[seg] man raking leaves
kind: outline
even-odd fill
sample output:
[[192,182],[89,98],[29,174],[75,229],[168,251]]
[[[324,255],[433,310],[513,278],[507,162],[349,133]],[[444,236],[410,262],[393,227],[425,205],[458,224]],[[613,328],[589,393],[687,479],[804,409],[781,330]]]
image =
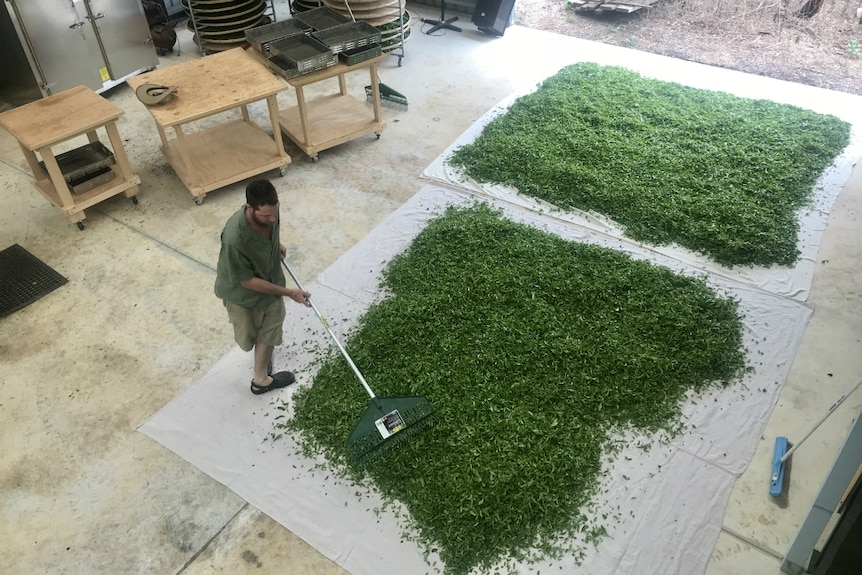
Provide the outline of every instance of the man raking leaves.
[[308,306],[310,294],[301,289],[286,288],[284,276],[279,263],[286,253],[285,247],[280,243],[279,224],[279,202],[276,190],[270,181],[256,179],[246,187],[246,203],[227,222],[221,235],[221,244],[214,290],[216,295],[222,299],[233,327],[237,344],[245,351],[254,350],[254,373],[250,388],[252,394],[261,394],[290,385],[296,380],[292,372],[271,373],[271,360],[274,347],[281,344],[285,314],[283,296]]

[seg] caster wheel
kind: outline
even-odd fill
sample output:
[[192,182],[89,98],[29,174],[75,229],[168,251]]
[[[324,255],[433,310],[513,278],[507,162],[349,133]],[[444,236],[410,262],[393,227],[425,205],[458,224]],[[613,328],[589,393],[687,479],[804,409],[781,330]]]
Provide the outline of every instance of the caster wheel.
[[398,56],[398,67],[400,67],[402,66],[402,62],[403,56]]
[[286,174],[286,168],[283,167],[279,169],[279,173],[281,177],[284,177]]
[[317,163],[319,160],[319,155],[315,154],[311,159],[312,159],[312,162]]
[[83,221],[78,221],[76,224],[79,230],[83,231],[85,229],[85,225]]
[[381,134],[379,133],[374,134],[376,135],[376,139],[380,139],[381,138]]
[[138,205],[139,203],[139,201],[136,196],[133,196],[131,197],[131,201],[134,205]]
[[196,197],[194,200],[195,204],[199,206],[203,204],[204,198],[202,197]]

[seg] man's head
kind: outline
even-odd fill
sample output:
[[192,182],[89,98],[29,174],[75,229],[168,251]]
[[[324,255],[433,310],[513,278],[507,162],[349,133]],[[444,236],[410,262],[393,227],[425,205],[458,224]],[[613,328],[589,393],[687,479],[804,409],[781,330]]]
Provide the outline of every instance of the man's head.
[[246,197],[247,209],[249,216],[255,224],[264,227],[273,225],[277,221],[278,215],[278,206],[279,202],[277,193],[272,183],[267,180],[256,180],[249,183],[246,189]]

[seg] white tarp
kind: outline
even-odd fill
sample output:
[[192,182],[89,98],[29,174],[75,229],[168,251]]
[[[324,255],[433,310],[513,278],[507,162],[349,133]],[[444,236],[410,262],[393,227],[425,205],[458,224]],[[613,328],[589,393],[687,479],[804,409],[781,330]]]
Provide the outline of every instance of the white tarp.
[[[721,274],[800,301],[806,301],[817,262],[816,258],[821,236],[826,227],[832,205],[848,180],[853,167],[862,153],[862,142],[856,128],[859,123],[859,102],[848,106],[848,99],[859,98],[851,95],[713,68],[649,55],[637,57],[610,50],[592,54],[580,59],[573,57],[572,62],[589,61],[607,65],[624,66],[647,77],[705,89],[721,91],[744,97],[771,100],[837,116],[853,125],[850,144],[822,174],[815,187],[812,205],[798,212],[800,228],[797,246],[801,256],[794,267],[726,267],[678,245],[657,246],[643,245],[712,274]],[[423,177],[484,196],[499,199],[618,237],[624,237],[622,226],[603,215],[576,210],[563,211],[548,203],[522,194],[510,187],[478,182],[466,176],[462,170],[449,164],[448,160],[454,150],[475,141],[489,121],[505,112],[520,97],[537,89],[535,85],[509,96],[481,117],[425,169]]]
[[[756,371],[739,384],[690,399],[683,408],[688,431],[668,443],[632,436],[628,448],[607,463],[595,518],[607,511],[609,536],[595,549],[589,548],[580,568],[570,556],[546,564],[522,565],[518,571],[530,574],[552,566],[556,572],[597,575],[620,573],[703,573],[717,539],[735,477],[747,467],[786,378],[811,312],[805,305],[717,274],[707,281],[719,292],[737,298],[744,316],[746,348]],[[293,532],[354,575],[372,575],[396,566],[400,573],[418,574],[435,571],[423,560],[423,549],[401,538],[401,526],[396,515],[375,513],[380,502],[375,494],[340,481],[299,454],[291,438],[269,441],[275,419],[286,414],[278,409],[276,398],[289,399],[292,388],[273,393],[269,401],[250,394],[251,355],[236,349],[220,360],[208,373],[141,426],[140,430],[223,484]],[[428,222],[450,205],[467,205],[478,199],[472,194],[429,183],[306,287],[337,333],[345,334],[376,298],[379,273],[393,256],[403,251]],[[687,274],[703,276],[698,267],[611,236],[494,199],[485,199],[511,219],[572,240],[606,246]],[[276,368],[295,370],[299,385],[309,385],[314,374],[312,349],[331,343],[311,309],[289,304],[284,342],[293,342],[276,351]]]

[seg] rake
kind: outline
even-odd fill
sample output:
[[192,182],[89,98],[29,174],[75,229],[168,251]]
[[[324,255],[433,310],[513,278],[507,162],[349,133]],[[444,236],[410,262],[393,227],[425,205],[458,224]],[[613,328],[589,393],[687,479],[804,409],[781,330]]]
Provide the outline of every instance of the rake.
[[[408,111],[408,102],[406,97],[385,84],[378,81],[381,105],[399,110]],[[369,103],[373,101],[373,94],[372,85],[365,86],[366,99]]]
[[[435,410],[425,396],[408,396],[378,397],[373,391],[313,301],[308,297],[307,301],[370,397],[371,401],[344,444],[352,458],[361,466],[374,461],[391,448],[416,435],[435,423]],[[296,285],[304,291],[297,277],[286,262],[282,260],[283,265]]]

